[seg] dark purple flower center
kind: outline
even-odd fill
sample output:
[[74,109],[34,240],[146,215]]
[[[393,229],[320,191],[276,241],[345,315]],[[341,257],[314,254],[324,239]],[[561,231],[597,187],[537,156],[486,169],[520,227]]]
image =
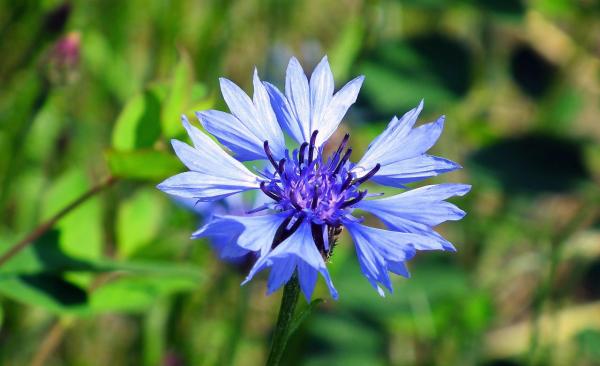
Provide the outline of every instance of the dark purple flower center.
[[[314,130],[309,143],[305,142],[298,149],[293,151],[292,156],[286,150],[286,157],[276,162],[269,147],[268,141],[264,141],[264,151],[275,170],[265,173],[267,180],[262,182],[260,188],[268,196],[276,201],[275,209],[282,211],[293,210],[296,219],[308,219],[317,226],[324,225],[335,228],[341,225],[341,218],[348,213],[350,208],[366,196],[368,190],[359,190],[359,186],[371,178],[380,168],[379,164],[363,177],[357,178],[350,174],[348,160],[352,152],[352,148],[346,148],[349,138],[347,133],[335,153],[328,158],[324,160],[322,148],[315,148],[315,142],[318,131]],[[313,228],[313,237],[317,234]]]

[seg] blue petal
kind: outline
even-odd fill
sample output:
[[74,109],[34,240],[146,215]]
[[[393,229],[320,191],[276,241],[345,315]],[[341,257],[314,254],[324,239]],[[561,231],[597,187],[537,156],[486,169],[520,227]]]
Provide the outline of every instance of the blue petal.
[[388,264],[388,270],[393,273],[400,275],[406,278],[410,278],[410,274],[406,266],[406,263],[402,261],[389,261]]
[[273,109],[277,117],[277,119],[282,129],[287,133],[295,140],[299,143],[301,143],[305,141],[303,130],[299,124],[287,99],[279,90],[278,88],[268,82],[264,82],[265,87],[269,95]]
[[168,194],[185,198],[192,198],[196,199],[200,202],[214,201],[231,195],[249,190],[258,188],[258,183],[254,184],[239,181],[235,181],[228,178],[217,177],[207,174],[191,171],[178,174],[165,180],[156,187]]
[[300,226],[290,237],[285,240],[274,249],[270,253],[258,260],[243,283],[244,284],[251,280],[255,274],[270,266],[271,268],[271,273],[268,286],[269,293],[273,292],[287,282],[293,273],[293,269],[297,269],[297,273],[302,290],[307,300],[310,301],[314,287],[317,272],[320,272],[327,284],[330,292],[333,298],[337,299],[338,295],[337,291],[334,287],[323,259],[316,246],[312,238],[310,223],[305,221]]
[[356,100],[361,87],[364,80],[364,76],[359,76],[349,82],[334,95],[323,114],[322,118],[318,121],[312,123],[314,124],[313,130],[318,128],[319,134],[317,135],[316,146],[320,146],[328,140],[331,135],[335,132],[346,113],[350,107]]
[[[197,117],[205,129],[217,138],[221,143],[232,151],[239,161],[265,159],[265,154],[262,146],[264,142],[238,120],[235,116],[221,111],[213,110],[206,110],[208,111],[197,112]],[[260,151],[258,148],[260,144]]]
[[292,57],[289,62],[286,74],[285,93],[288,101],[291,108],[292,114],[296,119],[302,133],[303,140],[298,142],[309,141],[311,133],[310,128],[310,110],[311,108],[309,92],[309,84],[305,74],[300,64],[296,58]]
[[[245,250],[259,253],[261,257],[267,254],[271,248],[273,240],[278,229],[284,221],[289,215],[285,213],[273,214],[257,216],[221,216],[217,219],[225,226],[230,225],[234,231],[241,227],[240,234],[237,239],[237,245]],[[203,227],[193,234],[193,238],[204,236],[209,227]]]
[[334,79],[327,58],[325,56],[315,69],[309,82],[297,59],[292,58],[289,63],[286,75],[285,96],[275,86],[265,83],[271,99],[271,103],[281,126],[287,132],[299,143],[308,142],[313,131],[318,130],[316,146],[320,148],[335,131],[350,106],[355,102],[364,78],[363,76],[358,77],[348,83],[334,95]]
[[[258,182],[258,177],[247,169],[244,165],[228,154],[209,137],[198,129],[190,125],[185,116],[182,117],[184,126],[190,135],[194,144],[194,150],[181,143],[173,143],[175,151],[185,164],[192,166],[191,170],[199,172],[213,175],[217,177],[224,177],[254,183]],[[180,150],[184,146],[188,147]],[[189,161],[196,160],[196,162]]]
[[448,160],[431,156],[425,154],[435,143],[441,134],[444,123],[444,116],[440,117],[436,122],[428,123],[413,129],[414,124],[423,106],[422,101],[418,107],[408,112],[399,120],[394,117],[382,134],[372,142],[364,156],[352,169],[353,173],[357,176],[363,176],[379,163],[381,167],[372,179],[381,184],[397,187],[401,187],[405,184],[460,168],[459,165]]
[[[244,214],[248,211],[250,207],[246,205],[243,195],[233,195],[226,197],[222,200],[210,202],[200,202],[196,199],[173,196],[174,201],[186,208],[198,214],[202,217],[208,219],[216,215],[233,214],[233,215]],[[259,198],[265,195],[257,195]]]
[[212,140],[198,129],[190,125],[184,115],[183,124],[190,135],[195,147],[195,149],[177,140],[172,141],[174,150],[183,163],[192,171],[179,174],[168,179],[158,185],[159,189],[176,196],[198,199],[200,201],[213,201],[230,195],[259,187],[260,179],[242,164],[226,153]]
[[383,165],[386,165],[401,160],[412,158],[423,154],[433,146],[440,136],[443,130],[445,117],[443,115],[435,122],[425,124],[411,130],[407,137],[388,147],[388,151],[378,162]]
[[224,220],[217,217],[212,219],[200,229],[192,235],[191,239],[196,239],[205,237],[209,239],[211,243],[218,253],[221,258],[228,259],[241,257],[251,252],[237,245],[237,239],[244,229],[243,226],[237,223]]
[[470,189],[471,185],[446,183],[446,184],[430,185],[404,192],[400,194],[385,198],[370,200],[364,200],[357,203],[354,207],[362,209],[371,213],[398,227],[404,222],[409,221],[423,224],[432,227],[449,220],[459,220],[464,217],[465,212],[454,205],[444,200],[454,196],[464,196]]
[[414,256],[415,252],[414,243],[424,239],[418,235],[407,233],[402,233],[374,228],[363,225],[350,221],[344,223],[350,234],[354,242],[360,266],[363,273],[375,289],[383,296],[383,291],[380,289],[378,284],[383,284],[391,293],[392,287],[388,271],[403,275],[407,274],[403,269],[402,263]]
[[220,79],[222,94],[232,114],[214,110],[200,112],[196,113],[204,127],[222,143],[235,153],[237,158],[241,160],[253,160],[266,158],[263,148],[264,141],[268,141],[272,151],[278,157],[283,157],[285,149],[283,134],[279,127],[266,90],[259,78],[256,69],[253,77],[254,87],[254,100],[250,99],[242,89],[232,82],[224,78]]
[[269,95],[264,85],[259,78],[257,70],[255,69],[253,80],[254,92],[253,101],[259,117],[258,126],[262,131],[264,136],[264,140],[269,141],[269,146],[276,157],[284,157],[286,147],[283,132],[277,120],[276,116],[272,107]]
[[278,289],[289,281],[293,274],[295,270],[296,266],[296,262],[294,258],[290,257],[288,258],[283,258],[279,259],[277,265],[273,265],[270,272],[269,277],[267,284],[267,294],[270,295]]
[[370,154],[377,154],[377,150],[384,149],[385,145],[394,141],[400,140],[406,137],[410,132],[414,126],[423,108],[424,102],[422,99],[417,107],[407,112],[399,119],[395,117],[391,120],[386,129],[377,137],[372,141],[368,148],[369,150],[373,150]]
[[410,232],[425,236],[432,240],[428,242],[420,242],[414,245],[418,250],[446,250],[455,251],[454,246],[431,228],[448,220],[460,220],[466,213],[454,205],[443,200],[455,196],[462,196],[470,190],[471,186],[462,184],[438,184],[419,188],[386,198],[371,200],[364,200],[358,203],[354,207],[367,211],[381,219],[389,229],[405,232]]
[[311,76],[310,83],[310,125],[309,132],[317,129],[321,132],[318,122],[322,120],[324,113],[332,98],[334,90],[334,79],[326,55],[316,67]]
[[[306,262],[298,262],[297,270],[300,287],[307,301],[310,302],[312,294],[314,290],[317,280],[318,274],[317,270]],[[328,285],[330,285],[330,289],[332,295],[334,299],[337,299],[337,291],[333,288],[333,284],[331,283],[331,279],[328,278],[328,272],[327,274],[326,281],[328,281]]]
[[384,185],[402,188],[405,184],[421,180],[455,170],[460,169],[460,165],[449,160],[434,156],[424,154],[416,157],[391,163],[383,166],[372,179],[375,182]]

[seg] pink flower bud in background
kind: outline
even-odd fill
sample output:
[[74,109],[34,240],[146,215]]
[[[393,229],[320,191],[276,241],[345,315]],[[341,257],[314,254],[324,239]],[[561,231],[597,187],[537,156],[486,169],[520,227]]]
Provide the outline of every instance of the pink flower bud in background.
[[78,78],[79,74],[78,69],[80,58],[81,36],[79,32],[75,31],[69,33],[62,37],[54,44],[49,52],[48,59],[48,78],[52,83],[61,84],[69,84],[75,82]]

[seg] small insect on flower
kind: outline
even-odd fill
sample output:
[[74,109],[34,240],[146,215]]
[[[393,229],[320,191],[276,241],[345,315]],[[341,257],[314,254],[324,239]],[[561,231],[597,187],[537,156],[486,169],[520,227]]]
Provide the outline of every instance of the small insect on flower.
[[[191,170],[165,180],[157,187],[169,194],[199,201],[214,201],[252,189],[264,195],[266,202],[245,215],[216,216],[192,235],[193,238],[222,235],[231,238],[226,244],[233,247],[226,252],[242,255],[253,252],[258,258],[244,282],[248,282],[259,272],[269,267],[268,293],[275,291],[297,274],[300,286],[307,300],[311,298],[319,272],[324,279],[333,298],[339,297],[326,266],[343,226],[353,239],[362,273],[383,297],[384,292],[380,284],[392,292],[392,286],[388,272],[409,277],[405,264],[418,250],[455,250],[451,244],[432,229],[444,221],[461,219],[466,213],[444,199],[466,194],[471,186],[462,184],[436,184],[406,191],[389,197],[376,199],[362,185],[368,181],[391,187],[406,189],[406,184],[460,168],[458,164],[426,153],[440,137],[445,118],[414,128],[415,123],[423,107],[423,102],[400,118],[394,117],[384,131],[370,145],[364,156],[355,163],[351,161],[350,135],[346,134],[332,154],[325,157],[324,146],[337,128],[350,106],[355,102],[364,78],[359,75],[334,94],[334,80],[328,61],[325,56],[308,79],[298,61],[293,57],[288,64],[284,94],[271,84],[260,80],[255,69],[254,76],[254,94],[252,99],[228,79],[220,79],[222,93],[231,113],[213,110],[198,112],[197,116],[202,126],[232,152],[233,156],[227,153],[214,141],[183,118],[183,123],[193,143],[193,147],[173,139],[173,147],[180,160]],[[356,208],[377,216],[388,228],[382,229],[366,226],[352,213]],[[264,167],[254,173],[240,162],[250,160],[264,160]],[[292,150],[285,146],[284,131],[298,143]]]

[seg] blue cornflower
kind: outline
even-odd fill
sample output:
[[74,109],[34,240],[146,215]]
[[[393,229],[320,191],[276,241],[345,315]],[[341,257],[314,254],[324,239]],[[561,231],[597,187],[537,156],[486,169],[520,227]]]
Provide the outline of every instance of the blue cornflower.
[[[183,123],[195,147],[173,140],[173,146],[177,155],[190,170],[165,180],[157,187],[169,194],[204,201],[213,201],[238,193],[254,190],[268,198],[268,202],[252,210],[251,214],[217,216],[193,234],[193,238],[220,235],[228,239],[228,253],[242,255],[252,252],[258,257],[244,284],[265,268],[271,267],[268,285],[268,294],[283,286],[296,272],[304,295],[310,300],[319,272],[324,278],[332,296],[338,296],[325,264],[343,227],[347,229],[354,242],[361,271],[383,297],[382,285],[392,292],[392,287],[388,272],[409,277],[405,264],[418,250],[455,250],[451,244],[434,231],[433,227],[445,221],[461,219],[466,213],[444,199],[454,196],[462,196],[470,190],[470,186],[461,184],[438,184],[411,190],[386,198],[373,199],[361,185],[369,180],[387,186],[406,189],[406,184],[460,168],[457,163],[426,154],[442,133],[444,117],[416,128],[415,123],[423,107],[423,102],[400,118],[394,117],[382,134],[373,141],[357,164],[350,161],[349,135],[347,133],[333,154],[325,156],[323,147],[337,128],[349,107],[355,102],[364,78],[355,78],[334,94],[334,79],[325,56],[308,79],[298,61],[293,57],[288,64],[284,94],[270,83],[262,82],[254,71],[254,94],[252,99],[230,80],[220,79],[222,93],[231,113],[212,110],[196,113],[203,127],[235,155],[229,155],[204,133],[189,124],[184,115]],[[376,215],[387,226],[387,230],[365,226],[361,219],[352,215],[356,208]],[[254,173],[239,161],[264,160],[267,166]],[[299,144],[292,152],[286,148],[283,130]]]

